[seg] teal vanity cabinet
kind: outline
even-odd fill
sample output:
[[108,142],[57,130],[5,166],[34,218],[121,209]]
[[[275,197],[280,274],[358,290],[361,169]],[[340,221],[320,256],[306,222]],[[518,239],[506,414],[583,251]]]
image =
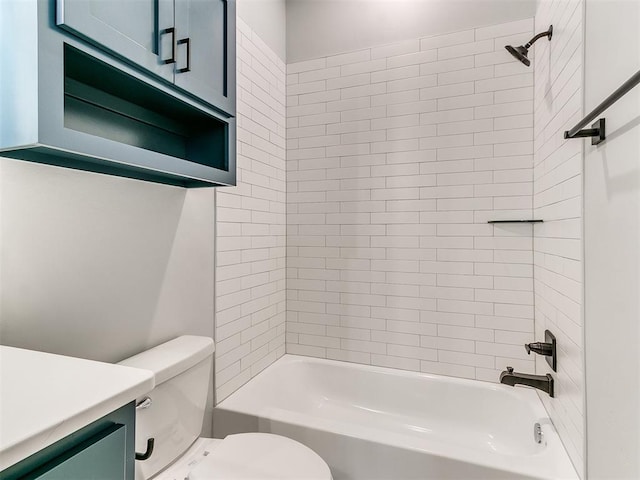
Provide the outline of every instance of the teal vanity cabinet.
[[186,187],[235,185],[236,106],[235,99],[235,0],[3,0],[0,4],[0,69],[2,81],[0,85],[0,156]]
[[132,402],[34,454],[0,473],[0,480],[135,480],[135,406]]

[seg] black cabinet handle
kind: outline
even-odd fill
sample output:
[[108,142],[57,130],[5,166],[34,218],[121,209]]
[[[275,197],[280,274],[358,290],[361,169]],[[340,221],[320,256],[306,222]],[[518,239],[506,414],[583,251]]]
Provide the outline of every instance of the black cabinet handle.
[[182,73],[189,72],[190,70],[190,37],[189,39],[188,37],[177,41],[177,45],[187,44],[186,45],[187,54],[187,58],[186,67],[184,68],[180,68],[176,69],[176,73]]
[[136,452],[135,455],[135,459],[138,460],[142,461],[146,460],[152,455],[154,448],[155,439],[150,437],[147,441],[147,447],[145,452],[144,453],[140,453]]
[[161,61],[165,64],[171,64],[176,62],[175,57],[176,52],[175,35],[175,27],[170,27],[160,31],[160,36],[167,34],[171,34],[171,58]]

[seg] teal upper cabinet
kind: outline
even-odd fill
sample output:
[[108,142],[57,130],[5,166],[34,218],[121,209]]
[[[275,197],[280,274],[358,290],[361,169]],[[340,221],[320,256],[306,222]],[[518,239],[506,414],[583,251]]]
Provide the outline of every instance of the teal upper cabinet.
[[168,80],[173,81],[174,60],[172,56],[175,40],[173,27],[174,23],[174,9],[173,0],[57,0],[56,23],[62,28],[86,40],[109,50],[124,59],[134,63]]
[[4,46],[0,61],[2,80],[0,84],[0,156],[186,187],[235,185],[236,100],[235,95],[235,0],[0,0],[0,44]]
[[235,69],[229,66],[229,42],[234,40],[230,37],[229,29],[235,29],[235,24],[229,20],[235,19],[234,4],[225,0],[176,0],[175,19],[177,44],[175,84],[210,103],[228,111],[235,110],[235,101],[231,86],[235,84]]
[[190,94],[227,113],[235,112],[235,99],[231,87],[235,82],[234,58],[229,58],[234,52],[232,43],[235,39],[235,2],[226,0],[57,0],[56,22],[59,27],[151,72],[168,81]]

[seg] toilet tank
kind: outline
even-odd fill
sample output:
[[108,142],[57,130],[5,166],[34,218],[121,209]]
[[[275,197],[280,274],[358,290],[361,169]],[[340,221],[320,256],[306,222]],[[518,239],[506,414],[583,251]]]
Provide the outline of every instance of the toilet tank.
[[154,438],[155,442],[152,455],[145,461],[136,461],[136,480],[146,480],[165,468],[180,456],[201,434],[209,386],[212,379],[212,357],[214,350],[214,344],[212,338],[197,336],[182,336],[122,361],[118,364],[154,371],[155,377],[155,388],[147,394],[137,399],[136,420],[136,451],[140,453],[147,451],[147,439]]

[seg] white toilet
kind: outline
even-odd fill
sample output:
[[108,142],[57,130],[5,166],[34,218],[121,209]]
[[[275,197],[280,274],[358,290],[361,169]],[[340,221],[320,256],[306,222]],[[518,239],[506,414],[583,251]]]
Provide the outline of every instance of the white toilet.
[[203,422],[214,349],[213,341],[209,337],[182,336],[125,360],[119,364],[154,371],[156,387],[144,397],[137,399],[136,420],[136,451],[140,453],[148,450],[147,439],[154,438],[153,452],[147,460],[136,460],[136,480],[241,480],[265,480],[269,479],[290,480],[332,480],[330,469],[320,456],[304,445],[286,437],[263,433],[250,433],[231,435],[222,440],[200,437]]

